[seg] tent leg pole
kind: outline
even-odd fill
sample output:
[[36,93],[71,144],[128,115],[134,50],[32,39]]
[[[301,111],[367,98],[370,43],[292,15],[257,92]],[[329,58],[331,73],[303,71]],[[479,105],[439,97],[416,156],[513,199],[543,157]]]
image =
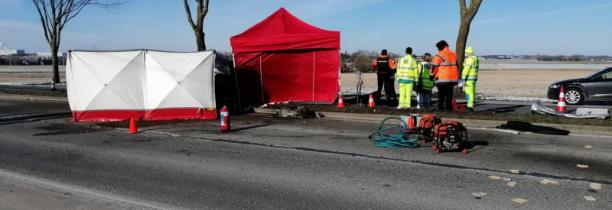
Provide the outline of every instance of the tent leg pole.
[[263,74],[262,61],[262,54],[260,54],[259,58],[259,62],[260,78],[261,95],[262,103],[265,104],[266,104],[265,98],[264,95],[263,78]]

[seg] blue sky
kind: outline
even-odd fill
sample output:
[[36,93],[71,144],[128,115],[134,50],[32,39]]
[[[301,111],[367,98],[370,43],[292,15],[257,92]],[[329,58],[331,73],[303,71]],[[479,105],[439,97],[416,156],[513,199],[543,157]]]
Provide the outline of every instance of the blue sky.
[[[350,52],[361,49],[378,51],[384,47],[399,54],[406,46],[412,46],[417,53],[434,52],[434,43],[443,38],[454,46],[459,21],[458,0],[419,1],[411,0],[211,0],[210,12],[206,20],[207,43],[209,47],[223,51],[230,51],[229,37],[239,33],[268,16],[280,7],[285,7],[295,15],[312,24],[327,29],[342,31],[342,49]],[[473,24],[468,44],[481,54],[561,54],[612,55],[612,0],[485,0]],[[195,50],[195,41],[186,20],[181,0],[129,0],[127,4],[115,9],[88,8],[65,28],[61,49],[125,49],[142,48],[186,51]],[[12,48],[25,49],[30,52],[37,51],[49,51],[43,37],[38,17],[31,0],[0,0],[0,41]]]

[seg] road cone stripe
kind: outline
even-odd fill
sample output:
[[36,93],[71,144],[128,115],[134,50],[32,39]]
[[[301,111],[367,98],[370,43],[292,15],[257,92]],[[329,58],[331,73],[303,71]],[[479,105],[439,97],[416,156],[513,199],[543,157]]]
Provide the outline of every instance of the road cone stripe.
[[372,108],[376,106],[375,102],[373,98],[372,94],[369,95],[368,107]]
[[565,93],[564,88],[562,85],[560,88],[559,96],[556,109],[557,112],[565,113],[566,111]]
[[345,106],[342,96],[343,95],[339,95],[338,104],[337,103],[337,108],[344,108]]

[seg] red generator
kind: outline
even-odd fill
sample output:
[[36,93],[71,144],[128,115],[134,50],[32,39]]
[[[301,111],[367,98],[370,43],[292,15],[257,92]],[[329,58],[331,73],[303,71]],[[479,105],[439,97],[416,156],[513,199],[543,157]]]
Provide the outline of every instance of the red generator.
[[432,150],[437,153],[444,152],[455,152],[460,151],[467,155],[468,149],[468,137],[467,130],[462,123],[454,121],[445,121],[445,122],[438,124],[434,126],[434,139],[432,147]]

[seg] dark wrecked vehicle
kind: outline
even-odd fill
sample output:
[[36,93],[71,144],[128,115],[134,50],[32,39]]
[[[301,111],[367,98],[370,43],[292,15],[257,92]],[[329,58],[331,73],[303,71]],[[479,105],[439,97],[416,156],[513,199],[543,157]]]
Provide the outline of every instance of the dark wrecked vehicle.
[[565,100],[567,104],[574,105],[584,104],[586,102],[612,102],[612,68],[607,68],[584,78],[573,79],[561,81],[549,85],[547,94],[547,98],[555,100],[559,99],[559,93],[562,86],[565,92]]

